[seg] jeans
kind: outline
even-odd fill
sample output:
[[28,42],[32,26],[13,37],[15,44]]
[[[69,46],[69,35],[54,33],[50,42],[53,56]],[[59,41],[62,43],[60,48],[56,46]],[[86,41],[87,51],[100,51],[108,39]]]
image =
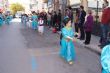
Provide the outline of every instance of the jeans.
[[108,24],[101,24],[102,34],[102,45],[105,45],[106,41],[107,43],[107,38],[109,30],[109,28],[110,28]]

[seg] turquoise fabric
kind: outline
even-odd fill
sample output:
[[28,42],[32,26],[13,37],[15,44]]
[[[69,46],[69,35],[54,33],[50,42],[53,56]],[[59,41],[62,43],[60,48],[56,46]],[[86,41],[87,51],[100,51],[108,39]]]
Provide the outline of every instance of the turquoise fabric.
[[32,27],[33,29],[37,29],[38,23],[38,16],[37,15],[33,15],[32,18]]
[[1,13],[0,15],[0,26],[2,26],[3,22],[3,17]]
[[8,24],[9,25],[11,20],[11,16],[7,16],[5,21],[7,25]]
[[102,68],[102,73],[110,73],[110,45],[108,45],[104,47],[101,54],[101,62],[102,66],[103,70]]
[[72,39],[74,37],[74,33],[72,28],[70,29],[68,29],[64,27],[62,30],[62,37],[63,35],[61,42],[60,56],[64,58],[67,62],[72,61],[75,59],[75,49],[74,44],[72,40],[68,41],[66,40],[67,36],[71,37]]
[[21,18],[23,19],[23,24],[26,25],[27,21],[26,22],[27,18],[25,15]]

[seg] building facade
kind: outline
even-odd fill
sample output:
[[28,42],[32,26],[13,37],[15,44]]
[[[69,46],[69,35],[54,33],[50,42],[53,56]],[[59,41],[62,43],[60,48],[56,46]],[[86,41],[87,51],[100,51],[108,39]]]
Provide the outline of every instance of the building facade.
[[33,11],[38,9],[38,1],[36,0],[30,0],[30,10]]
[[6,12],[5,11],[9,10],[9,1],[7,0],[0,0],[0,11]]
[[41,11],[39,12],[43,11],[47,11],[47,5],[46,0],[39,0],[41,1],[37,0],[30,0],[30,10],[33,11]]
[[66,6],[68,6],[70,2],[68,1],[70,0],[48,0],[47,5],[48,3],[48,8],[51,12],[51,10],[58,11],[59,9],[64,10],[62,9],[66,8]]
[[54,0],[48,0],[47,5],[49,13],[50,12],[53,10],[54,10]]

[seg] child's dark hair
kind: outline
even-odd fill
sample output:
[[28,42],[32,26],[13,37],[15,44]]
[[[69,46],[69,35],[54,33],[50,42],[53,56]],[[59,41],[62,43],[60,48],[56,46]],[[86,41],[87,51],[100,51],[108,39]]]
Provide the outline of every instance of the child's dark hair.
[[80,8],[83,9],[84,9],[84,6],[81,5]]
[[66,26],[66,25],[71,19],[67,17],[68,18],[64,18],[63,22],[65,26]]

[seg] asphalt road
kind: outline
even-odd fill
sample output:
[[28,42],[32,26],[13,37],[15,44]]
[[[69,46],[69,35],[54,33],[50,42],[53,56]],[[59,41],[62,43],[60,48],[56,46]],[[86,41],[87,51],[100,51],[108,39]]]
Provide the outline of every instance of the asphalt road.
[[59,42],[59,38],[58,34],[55,34],[51,32],[49,28],[45,27],[45,34],[42,36],[38,34],[37,29],[36,31],[31,29],[32,28],[27,27],[22,24],[21,24],[19,19],[14,19],[11,23],[10,25],[4,25],[1,27],[0,28],[0,73],[101,73],[100,56],[94,52],[90,50],[85,48],[79,44],[77,43],[75,43],[76,55],[76,59],[73,65],[71,65],[67,64],[64,60],[59,57],[59,51],[60,47]]

